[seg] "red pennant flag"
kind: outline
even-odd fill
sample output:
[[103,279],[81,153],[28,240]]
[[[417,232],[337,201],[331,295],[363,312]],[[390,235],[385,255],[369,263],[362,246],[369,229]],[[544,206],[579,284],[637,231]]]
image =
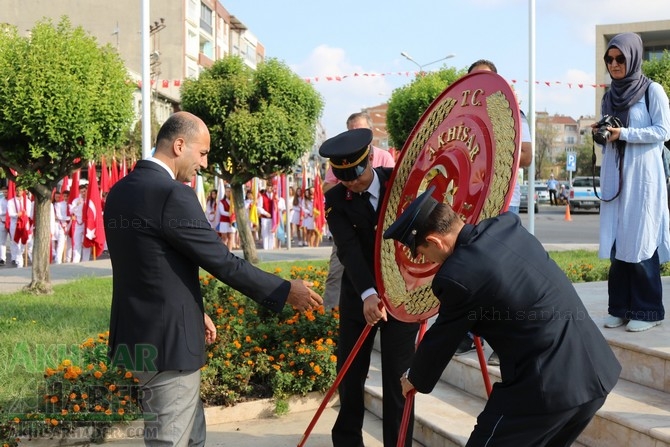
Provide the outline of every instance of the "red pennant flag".
[[88,178],[89,182],[87,190],[85,205],[82,213],[85,229],[85,233],[83,243],[83,247],[93,247],[93,257],[94,259],[104,250],[105,240],[104,226],[102,212],[101,197],[98,185],[96,169],[94,162],[89,162]]
[[100,187],[100,192],[109,192],[110,188],[110,182],[108,169],[106,163],[105,157],[102,155],[101,164]]
[[168,88],[169,86],[169,80],[162,80],[162,87],[164,88]]
[[174,80],[174,86],[179,87],[181,83],[181,80]]
[[325,213],[325,200],[320,177],[318,170],[317,170],[314,182],[313,212],[314,218],[314,228],[318,235],[318,241],[320,241],[326,224]]

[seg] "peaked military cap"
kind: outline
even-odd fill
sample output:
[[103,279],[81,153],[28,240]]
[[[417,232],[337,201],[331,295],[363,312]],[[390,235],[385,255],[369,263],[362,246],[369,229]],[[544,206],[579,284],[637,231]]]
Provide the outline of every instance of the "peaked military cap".
[[364,171],[367,166],[370,152],[373,135],[372,130],[365,128],[359,128],[346,131],[326,140],[321,146],[319,150],[319,155],[328,159],[335,177],[342,181],[352,181],[359,177]]
[[429,216],[439,202],[431,196],[435,189],[435,185],[431,187],[416,198],[410,204],[389,228],[384,232],[383,237],[387,239],[391,238],[407,246],[410,250],[413,257],[417,257],[416,244],[416,236],[417,232],[416,228],[422,224]]

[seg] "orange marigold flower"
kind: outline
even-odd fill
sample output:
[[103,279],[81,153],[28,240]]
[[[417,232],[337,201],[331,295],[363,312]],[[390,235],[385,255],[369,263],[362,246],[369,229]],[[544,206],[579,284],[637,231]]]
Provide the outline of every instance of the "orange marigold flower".
[[62,361],[61,365],[65,367],[69,366],[73,363],[68,359],[66,359]]
[[108,387],[109,391],[113,392],[114,391],[116,390],[116,385],[114,384],[110,384]]
[[66,415],[68,414],[68,410],[64,408],[65,409],[61,409],[61,415]]
[[57,403],[59,399],[58,398],[58,397],[54,395],[54,396],[51,397],[50,400],[51,403]]
[[96,411],[101,411],[102,409],[101,404],[100,406],[99,404],[95,406],[94,409]]
[[117,412],[119,415],[123,415],[125,412],[126,411],[122,408],[119,408],[117,411]]
[[86,368],[90,371],[90,370],[94,369],[94,365],[92,364],[88,364]]
[[245,342],[250,343],[252,340],[250,336],[248,334],[245,338]]
[[72,400],[76,399],[77,395],[77,394],[73,392],[73,394],[72,392],[69,396],[69,398]]
[[13,422],[18,424],[20,421],[21,420],[17,417],[14,417],[13,420]]
[[80,406],[76,404],[73,407],[73,411],[75,412],[79,412],[80,410]]
[[58,420],[54,419],[51,419],[51,425],[56,426],[59,424]]
[[124,374],[124,378],[128,379],[132,377],[132,373],[129,371],[128,371]]
[[102,376],[102,372],[100,371],[96,371],[94,372],[94,376],[96,379],[100,379]]
[[88,397],[87,393],[82,393],[81,396],[81,398],[85,400],[85,399],[89,398]]
[[112,410],[110,409],[106,409],[104,413],[107,415],[111,415],[112,414]]

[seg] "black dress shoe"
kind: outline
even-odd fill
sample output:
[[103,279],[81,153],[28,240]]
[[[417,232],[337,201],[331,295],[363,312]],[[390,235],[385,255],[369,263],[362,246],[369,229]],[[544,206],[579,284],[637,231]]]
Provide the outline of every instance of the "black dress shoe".
[[5,260],[0,259],[0,266],[4,266],[5,264]]

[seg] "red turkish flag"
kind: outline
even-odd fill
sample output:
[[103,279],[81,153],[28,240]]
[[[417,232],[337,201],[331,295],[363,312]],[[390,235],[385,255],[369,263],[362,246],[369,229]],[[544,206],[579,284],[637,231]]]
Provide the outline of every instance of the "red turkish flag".
[[116,159],[114,156],[111,167],[110,184],[110,188],[117,182],[119,178],[118,174],[119,174],[118,166],[117,165]]
[[313,202],[314,200],[313,208],[314,224],[315,230],[318,234],[318,240],[320,240],[326,223],[325,214],[325,200],[320,177],[318,170],[317,170],[314,182],[314,193]]
[[104,226],[102,212],[101,197],[98,185],[96,169],[94,163],[90,161],[89,165],[88,178],[89,182],[86,197],[85,206],[83,212],[83,220],[85,228],[85,233],[83,243],[83,247],[93,247],[93,257],[94,259],[104,250],[105,238]]
[[110,182],[108,169],[106,163],[104,155],[101,160],[101,168],[100,185],[100,189],[101,193],[104,192],[109,192],[110,188]]
[[[79,198],[80,193],[79,188],[80,170],[78,169],[72,173],[72,180],[70,188],[70,193],[68,199],[68,205],[67,207],[69,216],[70,205],[71,206],[75,199]],[[76,221],[73,221],[69,228],[70,228],[68,236],[73,240],[74,236],[75,226],[77,225]]]

